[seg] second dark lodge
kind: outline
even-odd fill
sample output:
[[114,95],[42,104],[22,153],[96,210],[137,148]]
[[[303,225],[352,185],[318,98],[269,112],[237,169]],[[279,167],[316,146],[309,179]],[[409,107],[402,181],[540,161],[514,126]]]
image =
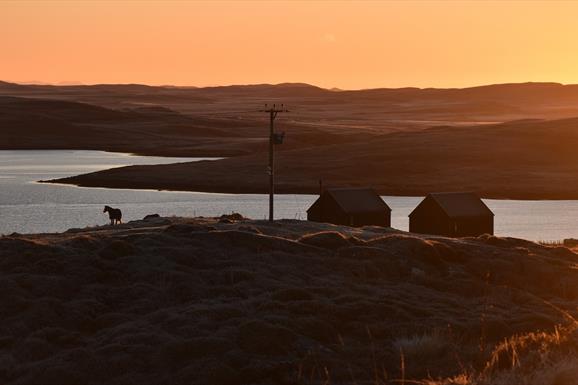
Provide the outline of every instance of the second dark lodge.
[[391,219],[391,209],[372,188],[334,188],[330,189],[326,189],[307,211],[308,221],[325,222],[339,225],[354,226],[358,226],[375,225],[379,226],[390,227]]
[[424,200],[413,210],[409,216],[409,231],[417,233],[439,235],[451,237],[477,236],[484,234],[493,234],[494,228],[494,214],[476,194],[465,192],[455,192],[453,193],[436,193],[428,194]]

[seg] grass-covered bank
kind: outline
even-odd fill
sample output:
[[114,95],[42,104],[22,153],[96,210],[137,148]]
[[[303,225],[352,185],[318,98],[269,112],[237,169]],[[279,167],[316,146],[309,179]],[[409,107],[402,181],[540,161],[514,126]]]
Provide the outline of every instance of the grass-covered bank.
[[233,217],[222,219],[153,218],[120,226],[67,231],[61,234],[15,235],[0,238],[0,295],[2,299],[0,330],[0,379],[2,383],[67,383],[300,384],[305,383],[356,384],[441,383],[484,384],[573,384],[576,359],[575,311],[578,298],[577,256],[568,248],[545,246],[521,240],[490,237],[455,239],[419,236],[381,228],[354,229],[299,221],[251,221]]

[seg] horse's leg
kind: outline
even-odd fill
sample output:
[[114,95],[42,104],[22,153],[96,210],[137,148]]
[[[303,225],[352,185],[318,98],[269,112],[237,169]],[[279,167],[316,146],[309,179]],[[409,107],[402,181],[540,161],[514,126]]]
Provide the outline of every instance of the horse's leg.
[[114,225],[114,219],[111,219],[111,225]]

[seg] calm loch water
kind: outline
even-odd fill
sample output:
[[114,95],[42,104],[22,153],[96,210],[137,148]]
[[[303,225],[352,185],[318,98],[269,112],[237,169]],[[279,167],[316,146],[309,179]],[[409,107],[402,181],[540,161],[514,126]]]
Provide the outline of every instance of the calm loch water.
[[[162,164],[198,160],[203,158],[174,158],[146,157],[96,151],[0,151],[0,234],[19,233],[57,232],[72,228],[107,224],[108,216],[101,211],[105,204],[122,209],[125,221],[143,218],[147,214],[157,213],[164,216],[215,216],[234,211],[255,219],[265,219],[268,212],[268,196],[259,194],[225,194],[94,188],[84,188],[62,185],[40,184],[35,181],[75,175],[115,167],[140,164]],[[497,235],[510,236],[535,240],[558,240],[571,237],[578,237],[578,201],[542,201],[484,200],[495,213],[495,230]],[[277,195],[276,200],[276,214],[278,218],[306,219],[305,211],[317,197],[312,195]],[[392,226],[405,231],[408,227],[407,216],[422,198],[416,197],[387,197],[384,198],[392,209]]]

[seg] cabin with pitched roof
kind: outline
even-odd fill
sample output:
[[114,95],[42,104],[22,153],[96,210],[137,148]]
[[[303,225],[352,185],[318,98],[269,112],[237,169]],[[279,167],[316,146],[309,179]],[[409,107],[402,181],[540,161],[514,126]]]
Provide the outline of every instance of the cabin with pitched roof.
[[409,215],[409,232],[438,235],[454,237],[476,236],[484,234],[493,234],[494,230],[494,214],[486,205],[475,193],[467,192],[454,192],[450,193],[436,193],[428,194],[425,198]]
[[307,216],[309,221],[321,222],[358,227],[372,225],[390,227],[391,221],[391,209],[372,188],[332,188],[325,190],[307,211]]

